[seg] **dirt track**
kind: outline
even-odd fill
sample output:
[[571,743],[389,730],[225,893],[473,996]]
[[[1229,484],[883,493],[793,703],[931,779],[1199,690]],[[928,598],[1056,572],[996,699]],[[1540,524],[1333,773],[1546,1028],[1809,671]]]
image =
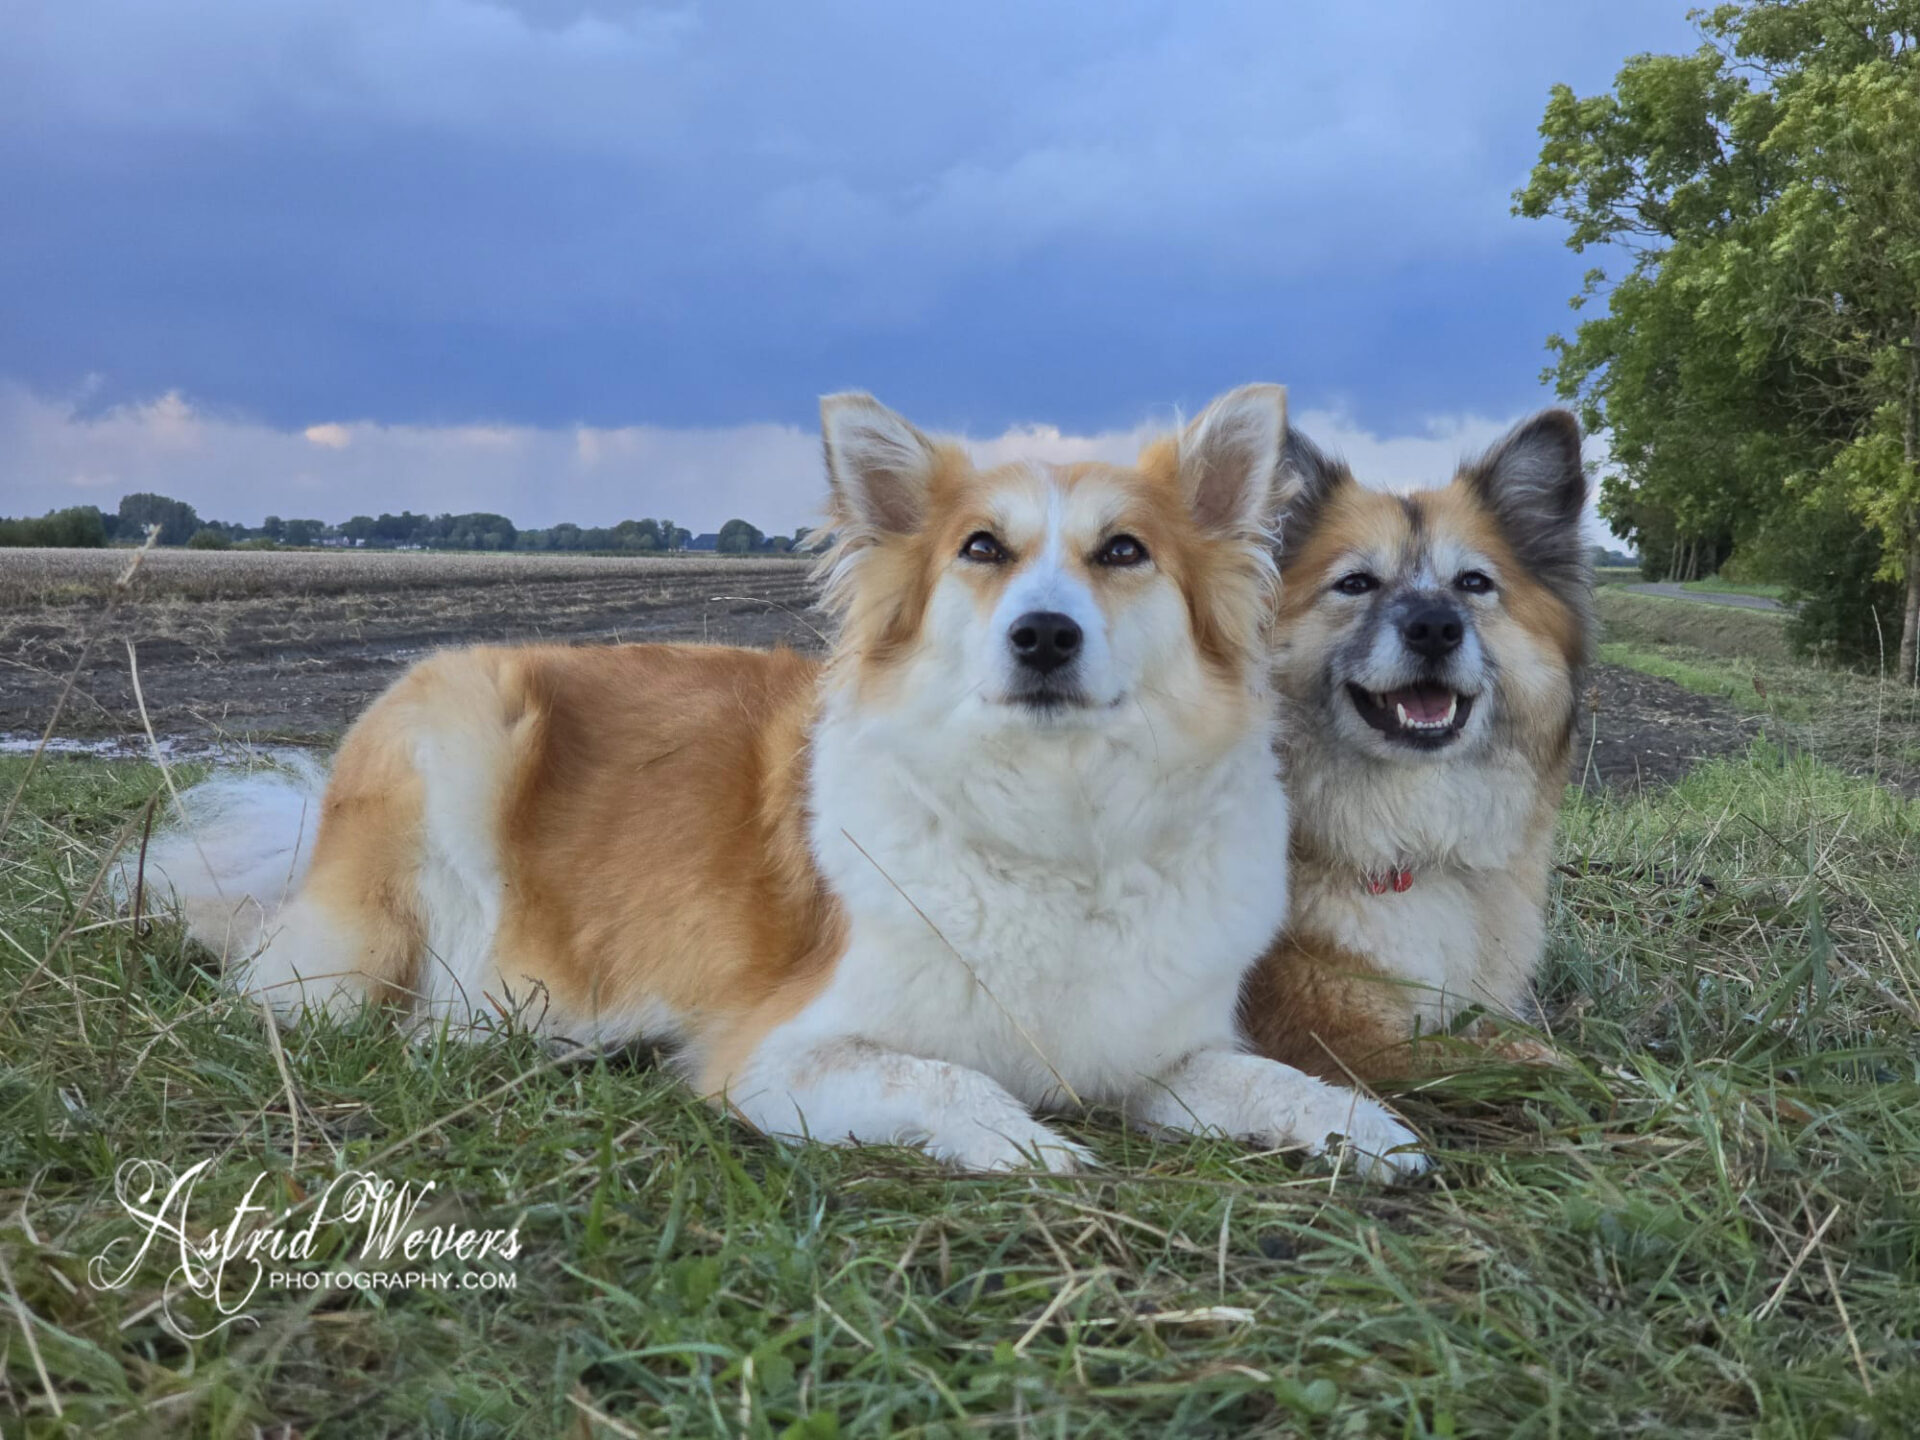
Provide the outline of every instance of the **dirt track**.
[[[630,561],[547,563],[536,557],[501,557],[479,578],[450,565],[443,585],[417,573],[401,588],[343,591],[326,584],[207,599],[186,598],[183,584],[161,579],[132,593],[103,624],[100,597],[0,607],[0,738],[39,733],[90,632],[97,637],[58,727],[59,735],[88,740],[137,739],[142,733],[130,675],[128,641],[134,644],[142,689],[156,733],[170,739],[326,744],[411,661],[439,646],[480,641],[703,641],[820,650],[822,620],[812,609],[808,566],[802,562]],[[1575,776],[1630,785],[1676,778],[1700,758],[1746,748],[1756,723],[1723,704],[1631,670],[1599,665],[1591,676],[1592,715],[1583,720]]]
[[1575,745],[1573,779],[1623,785],[1673,781],[1702,759],[1746,750],[1762,726],[1759,718],[1739,712],[1725,702],[1697,694],[1668,681],[1623,667],[1603,664],[1592,668],[1585,708]]

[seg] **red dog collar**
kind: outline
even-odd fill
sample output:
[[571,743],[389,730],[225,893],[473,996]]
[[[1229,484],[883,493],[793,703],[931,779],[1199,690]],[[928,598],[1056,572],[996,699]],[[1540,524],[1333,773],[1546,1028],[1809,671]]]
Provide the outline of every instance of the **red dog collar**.
[[1390,892],[1403,893],[1409,889],[1413,881],[1412,871],[1406,867],[1388,871],[1363,873],[1363,882],[1369,894],[1380,895]]

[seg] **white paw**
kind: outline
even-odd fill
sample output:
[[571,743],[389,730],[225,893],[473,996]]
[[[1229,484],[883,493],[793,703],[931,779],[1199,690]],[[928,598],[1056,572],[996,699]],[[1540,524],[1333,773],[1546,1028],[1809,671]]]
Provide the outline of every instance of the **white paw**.
[[1367,1179],[1388,1183],[1425,1174],[1435,1166],[1431,1158],[1419,1150],[1419,1137],[1384,1106],[1354,1091],[1324,1085],[1324,1093],[1295,1107],[1288,1134],[1274,1136],[1282,1143],[1302,1144],[1314,1156],[1325,1152],[1329,1138],[1345,1140],[1359,1173]]
[[1043,1169],[1056,1174],[1069,1174],[1096,1164],[1090,1152],[1025,1114],[970,1118],[958,1117],[916,1138],[926,1154],[946,1165],[965,1172],[982,1173]]
[[1389,1184],[1425,1174],[1435,1163],[1417,1149],[1421,1140],[1392,1111],[1359,1092],[1302,1077],[1311,1092],[1298,1085],[1286,1085],[1268,1113],[1273,1122],[1254,1138],[1280,1147],[1307,1151],[1310,1157],[1326,1153],[1329,1142],[1346,1142],[1357,1172],[1367,1179]]
[[1223,1050],[1198,1052],[1137,1098],[1131,1114],[1139,1122],[1193,1132],[1221,1132],[1278,1149],[1303,1149],[1314,1156],[1324,1153],[1330,1136],[1344,1137],[1363,1176],[1385,1182],[1426,1173],[1433,1163],[1416,1149],[1417,1136],[1384,1107],[1353,1090],[1326,1084],[1292,1067],[1256,1056]]

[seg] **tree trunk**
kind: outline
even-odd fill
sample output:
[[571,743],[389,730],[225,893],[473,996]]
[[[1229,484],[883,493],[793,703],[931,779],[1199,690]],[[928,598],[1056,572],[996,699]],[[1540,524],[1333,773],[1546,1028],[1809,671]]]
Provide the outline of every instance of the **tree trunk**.
[[1898,674],[1903,683],[1920,685],[1920,539],[1916,539],[1909,547],[1906,559],[1906,599],[1898,662]]
[[[1902,683],[1920,685],[1920,502],[1908,510],[1906,569],[1907,592],[1899,655],[1898,672]],[[1908,341],[1908,375],[1903,420],[1903,457],[1908,471],[1907,482],[1912,485],[1920,468],[1920,315],[1916,315]]]

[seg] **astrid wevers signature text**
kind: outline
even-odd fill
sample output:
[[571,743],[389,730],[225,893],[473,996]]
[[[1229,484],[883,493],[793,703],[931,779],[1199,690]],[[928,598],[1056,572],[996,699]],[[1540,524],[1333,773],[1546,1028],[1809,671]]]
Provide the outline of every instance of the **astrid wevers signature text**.
[[[247,1309],[261,1289],[513,1288],[514,1273],[501,1268],[521,1251],[518,1231],[423,1223],[415,1216],[437,1187],[434,1181],[396,1183],[369,1171],[344,1171],[292,1210],[276,1212],[258,1197],[269,1188],[272,1172],[259,1172],[227,1216],[202,1217],[195,1203],[195,1190],[215,1162],[204,1159],[176,1175],[164,1162],[136,1158],[122,1163],[115,1173],[115,1194],[137,1231],[113,1240],[87,1264],[88,1282],[100,1290],[126,1289],[151,1258],[169,1267],[160,1304],[162,1323],[182,1338],[198,1340],[242,1319],[257,1324]],[[205,1326],[189,1325],[174,1304],[190,1294],[214,1312]],[[350,1232],[344,1248],[331,1243],[342,1226]]]

